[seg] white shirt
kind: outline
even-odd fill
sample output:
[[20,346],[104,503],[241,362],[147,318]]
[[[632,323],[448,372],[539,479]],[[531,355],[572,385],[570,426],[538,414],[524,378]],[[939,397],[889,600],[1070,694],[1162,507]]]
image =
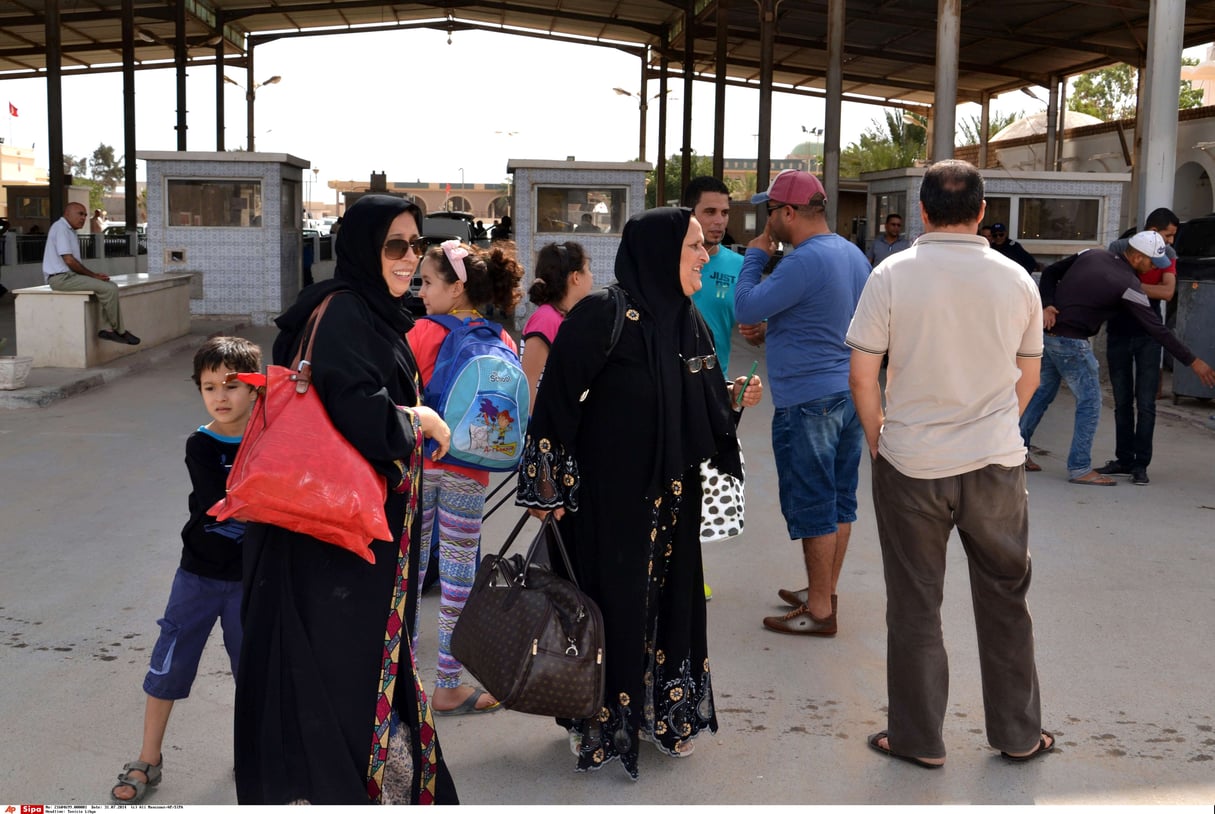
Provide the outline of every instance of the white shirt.
[[78,236],[65,218],[61,217],[49,228],[43,260],[43,271],[44,279],[48,279],[52,276],[71,270],[63,259],[63,255],[73,255],[79,262],[80,258]]
[[988,465],[1019,466],[1027,454],[1018,427],[1019,410],[1015,387],[1020,375],[1017,357],[1041,357],[1043,348],[1041,306],[1037,287],[1021,267],[988,247],[981,236],[933,232],[920,236],[911,248],[890,256],[871,273],[848,332],[847,345],[871,355],[889,354],[885,420],[879,442],[879,453],[907,478],[943,478],[975,470]]

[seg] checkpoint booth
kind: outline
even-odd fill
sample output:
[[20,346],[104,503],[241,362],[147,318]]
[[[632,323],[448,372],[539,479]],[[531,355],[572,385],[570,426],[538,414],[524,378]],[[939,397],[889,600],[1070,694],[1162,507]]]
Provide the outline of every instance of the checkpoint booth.
[[310,162],[288,154],[247,152],[139,152],[136,157],[147,162],[148,274],[187,273],[191,276],[190,311],[192,315],[221,316],[248,315],[255,325],[266,325],[295,299],[302,285],[302,181]]

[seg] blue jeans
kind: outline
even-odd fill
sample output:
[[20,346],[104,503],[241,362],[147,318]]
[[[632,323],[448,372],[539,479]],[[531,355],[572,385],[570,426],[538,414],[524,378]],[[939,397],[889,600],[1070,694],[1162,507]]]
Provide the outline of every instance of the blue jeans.
[[1108,335],[1107,359],[1115,406],[1116,442],[1116,460],[1125,466],[1146,468],[1151,462],[1156,409],[1156,393],[1160,381],[1161,345],[1148,335],[1132,336]]
[[775,410],[772,425],[773,454],[778,476],[779,500],[791,540],[830,535],[837,531],[838,524],[855,522],[857,506],[858,469],[864,441],[863,431],[849,392],[843,391],[822,398]]
[[1059,337],[1046,334],[1044,338],[1044,353],[1041,368],[1040,384],[1020,420],[1021,435],[1027,447],[1038,424],[1057,394],[1061,381],[1066,381],[1076,400],[1073,436],[1067,462],[1069,477],[1079,477],[1091,471],[1091,450],[1099,420],[1101,401],[1097,361],[1088,340]]

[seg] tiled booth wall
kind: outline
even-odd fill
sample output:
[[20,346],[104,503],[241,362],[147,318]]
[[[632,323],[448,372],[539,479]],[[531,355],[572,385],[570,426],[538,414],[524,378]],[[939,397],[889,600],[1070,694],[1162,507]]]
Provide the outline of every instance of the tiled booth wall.
[[[256,325],[266,325],[294,301],[301,284],[301,242],[302,172],[310,167],[309,162],[287,154],[253,153],[139,152],[138,157],[147,161],[148,197],[148,273],[187,272],[195,275],[190,305],[192,315],[248,315]],[[208,180],[257,184],[260,209],[253,208],[251,200],[223,206],[237,225],[202,225],[198,216],[188,226],[189,212],[168,212],[169,182]],[[253,216],[244,213],[260,211],[260,222]]]
[[[513,218],[518,260],[526,267],[522,285],[524,296],[516,312],[516,324],[521,328],[536,306],[529,301],[526,293],[533,282],[536,257],[542,247],[552,242],[573,241],[582,244],[591,259],[591,270],[596,288],[607,286],[615,280],[614,265],[622,226],[627,219],[645,209],[645,176],[653,166],[647,162],[615,162],[510,160],[507,170],[514,175],[513,194]],[[591,190],[610,190],[623,193],[623,211],[605,213],[600,217],[607,231],[600,234],[582,232],[538,231],[538,197],[544,189]]]

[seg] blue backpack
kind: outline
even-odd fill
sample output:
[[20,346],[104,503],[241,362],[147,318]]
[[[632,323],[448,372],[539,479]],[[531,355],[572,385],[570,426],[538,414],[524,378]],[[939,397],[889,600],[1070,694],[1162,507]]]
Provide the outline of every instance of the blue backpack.
[[[529,412],[530,388],[521,368],[519,356],[502,341],[501,326],[481,318],[461,319],[451,315],[426,316],[450,331],[440,347],[431,379],[423,390],[423,402],[441,415],[451,428],[451,446],[441,462],[490,471],[514,471],[520,461]],[[438,445],[427,439],[426,450],[429,456]]]

